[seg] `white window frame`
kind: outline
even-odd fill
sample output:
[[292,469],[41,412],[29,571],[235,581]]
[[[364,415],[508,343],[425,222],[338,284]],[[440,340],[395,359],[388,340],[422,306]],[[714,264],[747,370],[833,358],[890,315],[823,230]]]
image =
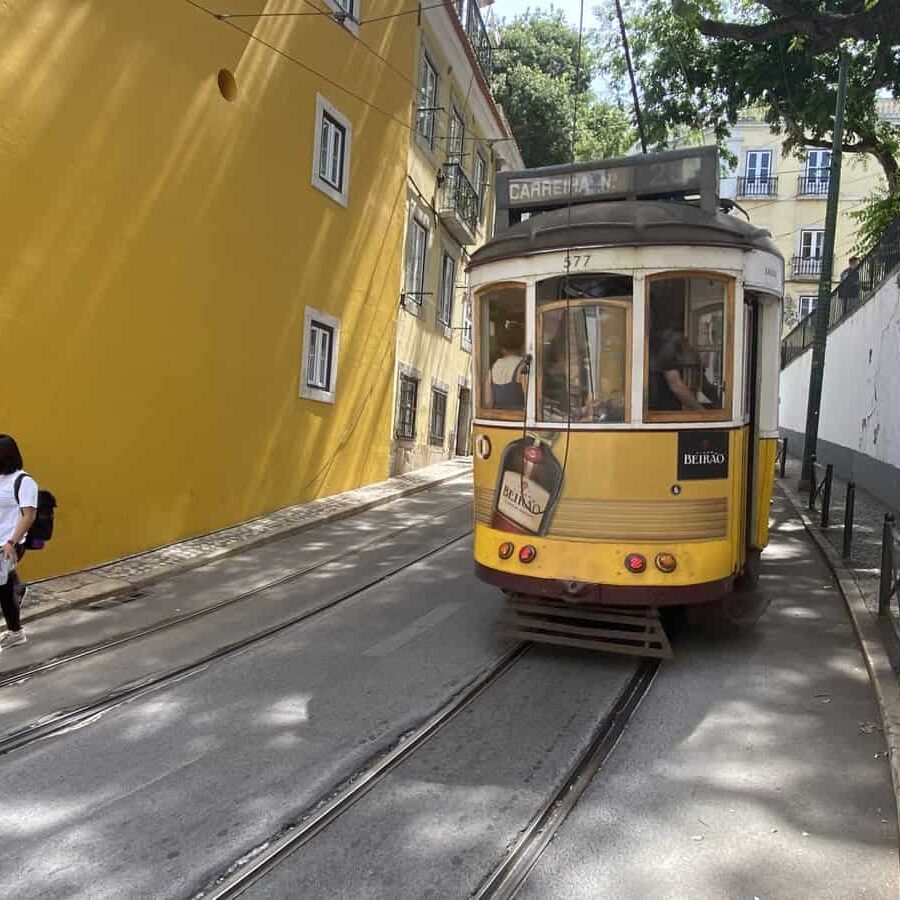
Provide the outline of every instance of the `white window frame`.
[[[830,176],[831,155],[832,151],[826,148],[808,148],[807,153],[805,175],[808,180],[812,178],[811,172],[821,173],[823,170],[827,170],[825,177],[818,176],[816,180],[821,181],[828,181]],[[815,166],[811,165],[811,160],[823,158],[827,159],[824,166],[820,164]]]
[[[448,118],[447,153],[448,162],[456,163],[461,166],[465,150],[465,121],[455,102],[450,103],[450,113]],[[453,133],[458,129],[458,134]]]
[[[821,259],[824,246],[825,230],[820,228],[804,228],[800,230],[798,245],[798,257],[802,259]],[[803,251],[804,243],[804,234],[814,235],[815,234],[819,235],[818,240],[810,240],[810,246],[811,254],[805,255]],[[818,256],[813,252],[818,246]]]
[[[307,305],[304,309],[304,321],[299,394],[301,398],[333,404],[335,402],[340,336],[340,320],[335,317]],[[327,390],[310,384],[308,369],[311,345],[316,324],[332,331]]]
[[[429,243],[431,239],[431,228],[427,218],[419,213],[418,208],[414,208],[410,215],[409,220],[406,245],[407,249],[404,270],[404,298],[406,305],[413,304],[412,310],[418,313],[422,308],[427,277]],[[422,243],[421,264],[417,265],[418,260],[415,253],[418,242],[417,238],[420,231],[423,236]]]
[[[802,320],[807,315],[811,313],[816,307],[818,300],[818,295],[800,295],[798,298],[798,318]],[[808,308],[804,309],[804,301],[812,301],[807,304]]]
[[487,174],[488,168],[486,159],[480,152],[476,152],[474,157],[473,166],[473,185],[479,198],[479,212],[478,221],[483,223],[485,208],[485,198],[487,183]]
[[[452,325],[452,320],[454,308],[456,274],[458,262],[457,258],[448,250],[444,248],[441,255],[441,265],[436,320],[438,325],[449,329]],[[450,261],[449,280],[449,286],[447,282],[448,280],[447,262]]]
[[[338,110],[321,94],[316,94],[315,134],[313,152],[312,185],[343,207],[348,207],[352,132],[352,125],[349,119]],[[343,157],[341,163],[341,190],[336,189],[333,184],[321,177],[320,172],[323,124],[326,116],[344,130],[343,149]]]
[[460,345],[462,350],[471,353],[473,344],[473,333],[472,298],[467,295],[463,301],[462,310],[462,325],[460,337]]
[[[416,133],[419,140],[428,150],[433,152],[435,145],[435,137],[436,109],[440,93],[440,79],[437,66],[433,57],[424,46],[420,53],[419,82],[416,94]],[[423,77],[426,65],[432,73],[434,78],[433,93],[431,97],[423,96],[424,88]],[[432,109],[424,114],[418,111],[428,107]],[[430,128],[423,127],[425,122],[430,122]]]
[[[773,177],[773,151],[770,149],[759,149],[757,150],[749,150],[746,152],[745,167],[745,176],[748,181],[752,179],[756,181]],[[760,159],[768,158],[768,164],[765,175],[761,174],[761,167],[757,165],[754,176],[751,176],[751,171],[750,162],[752,157],[757,157]]]
[[359,34],[359,27],[361,18],[360,13],[360,8],[361,0],[348,0],[347,6],[337,0],[325,0],[325,4],[334,14],[334,19],[349,32],[358,38]]

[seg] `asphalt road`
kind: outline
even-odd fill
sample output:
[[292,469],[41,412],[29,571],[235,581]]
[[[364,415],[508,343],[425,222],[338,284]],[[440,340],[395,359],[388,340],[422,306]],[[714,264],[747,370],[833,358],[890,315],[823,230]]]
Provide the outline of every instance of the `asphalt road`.
[[[255,588],[280,575],[322,564],[306,575],[125,647],[0,690],[4,732],[150,672],[173,667],[384,575],[395,574],[322,613],[71,731],[0,757],[4,789],[0,812],[0,897],[189,897],[235,861],[279,832],[433,712],[510,647],[493,629],[503,598],[473,578],[469,540],[464,538],[409,566],[416,557],[467,531],[469,487],[458,482],[168,580],[125,606],[71,612],[38,622],[22,655],[3,653],[2,668],[11,668]],[[621,742],[526,882],[523,894],[534,897],[897,897],[897,819],[874,698],[840,598],[798,524],[776,506],[777,525],[764,571],[773,606],[755,633],[731,639],[687,629],[675,637],[676,660],[664,665]],[[476,888],[563,777],[635,666],[634,660],[535,647],[478,699],[345,814],[251,889],[250,897],[466,897]]]

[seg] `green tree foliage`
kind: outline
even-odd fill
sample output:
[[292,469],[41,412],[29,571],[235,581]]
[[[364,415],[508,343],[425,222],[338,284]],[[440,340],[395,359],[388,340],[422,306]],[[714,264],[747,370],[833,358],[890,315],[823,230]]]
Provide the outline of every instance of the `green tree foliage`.
[[[801,152],[806,146],[831,147],[840,42],[848,46],[851,62],[843,150],[873,154],[881,164],[892,193],[900,187],[898,172],[899,129],[880,120],[875,105],[880,92],[900,97],[900,11],[895,0],[678,0],[630,0],[625,8],[649,135],[655,146],[666,146],[675,127],[711,131],[723,142],[743,109],[757,107],[775,132],[784,134],[786,151]],[[611,27],[601,49],[601,68],[624,88],[624,64],[617,34]],[[605,0],[596,13],[614,23],[614,3]]]
[[572,129],[577,112],[575,156],[578,161],[620,155],[626,152],[634,140],[634,133],[627,116],[614,106],[599,100],[590,88],[598,69],[599,57],[593,36],[587,33],[581,43],[580,63],[578,30],[567,23],[561,11],[527,12],[500,26],[498,35],[499,49],[495,54],[493,88],[494,96],[503,108],[518,142],[527,167],[570,162]]

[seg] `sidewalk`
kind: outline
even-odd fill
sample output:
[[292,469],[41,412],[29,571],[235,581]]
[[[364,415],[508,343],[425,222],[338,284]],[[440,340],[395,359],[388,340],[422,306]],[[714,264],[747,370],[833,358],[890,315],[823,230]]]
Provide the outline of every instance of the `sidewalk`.
[[900,619],[896,600],[892,602],[889,616],[881,619],[877,616],[880,574],[882,529],[884,513],[892,510],[866,491],[857,488],[854,505],[853,539],[850,559],[842,560],[843,528],[847,482],[834,476],[828,528],[822,529],[820,509],[808,510],[809,493],[798,489],[802,461],[788,456],[784,478],[777,479],[777,484],[799,515],[806,529],[821,551],[837,580],[853,625],[879,705],[897,807],[900,812],[900,655]]
[[[850,558],[841,562],[852,576],[871,616],[877,616],[880,576],[882,534],[884,513],[898,513],[858,486],[855,493],[853,538]],[[847,482],[834,476],[828,529],[820,528],[821,515],[819,506],[813,513],[808,508],[808,493],[798,490],[801,466],[801,459],[788,456],[785,478],[777,480],[795,506],[807,513],[818,535],[826,541],[839,558],[842,550],[844,517]],[[894,640],[900,641],[900,610],[895,599],[891,604],[890,619]],[[823,477],[823,470],[817,477]]]
[[472,463],[470,458],[455,458],[416,471],[343,493],[286,508],[227,528],[67,575],[30,583],[22,617],[26,622],[110,596],[130,593],[145,585],[230,555],[292,535],[312,527],[344,518],[419,492],[470,472]]

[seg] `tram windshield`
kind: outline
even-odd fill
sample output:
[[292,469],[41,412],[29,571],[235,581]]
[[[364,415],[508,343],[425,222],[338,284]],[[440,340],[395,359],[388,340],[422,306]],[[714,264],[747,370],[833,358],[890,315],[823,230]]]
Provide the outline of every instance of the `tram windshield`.
[[716,278],[680,276],[653,278],[649,285],[648,327],[647,416],[648,420],[691,419],[720,419],[728,406],[728,394],[726,382],[726,330],[729,326],[727,283]]
[[480,406],[500,418],[520,418],[524,413],[529,374],[525,356],[525,328],[526,306],[524,285],[505,285],[487,289],[479,295],[479,349],[482,376],[480,380]]
[[615,275],[594,275],[548,279],[537,285],[537,337],[538,353],[537,408],[540,419],[545,422],[608,423],[624,422],[628,417],[628,381],[630,369],[630,324],[632,281],[630,277]]

